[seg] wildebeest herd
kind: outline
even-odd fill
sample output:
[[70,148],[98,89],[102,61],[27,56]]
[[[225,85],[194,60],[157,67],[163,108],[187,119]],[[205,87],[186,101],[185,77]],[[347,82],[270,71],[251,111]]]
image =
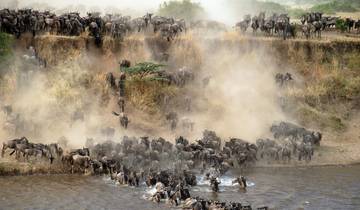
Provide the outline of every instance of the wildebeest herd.
[[299,26],[295,23],[291,23],[288,14],[278,14],[274,13],[273,15],[266,17],[266,12],[260,12],[257,16],[245,15],[242,21],[236,23],[235,27],[239,29],[244,33],[251,25],[254,35],[259,30],[268,36],[272,35],[276,35],[282,37],[285,39],[289,37],[296,37],[298,28],[301,28],[302,33],[307,39],[313,36],[321,37],[321,31],[326,30],[331,28],[335,28],[337,21],[342,20],[344,21],[344,24],[348,32],[352,30],[357,30],[358,34],[360,31],[360,19],[356,21],[351,18],[342,19],[339,17],[325,16],[324,17],[322,13],[318,12],[307,13],[301,16],[301,26]]
[[[27,32],[32,33],[34,37],[39,34],[43,34],[47,32],[54,35],[77,36],[87,31],[90,36],[94,37],[96,45],[100,45],[104,36],[108,36],[121,39],[130,34],[137,32],[152,31],[159,34],[168,41],[173,40],[176,36],[182,32],[186,32],[187,26],[184,19],[177,19],[170,17],[158,16],[148,13],[141,17],[133,18],[130,16],[123,16],[119,14],[108,14],[101,16],[98,12],[90,13],[83,17],[77,12],[71,12],[59,15],[48,11],[41,11],[29,9],[9,10],[11,9],[2,9],[0,12],[0,30],[12,34],[18,37]],[[295,37],[299,28],[307,39],[313,35],[321,36],[321,31],[330,28],[334,28],[340,17],[323,16],[322,13],[316,12],[304,14],[301,18],[301,27],[294,23],[290,23],[290,17],[286,14],[274,14],[267,17],[264,11],[255,16],[245,15],[242,21],[236,23],[235,27],[245,32],[250,26],[255,34],[259,30],[268,36],[272,35],[276,35],[285,39],[289,37]],[[195,29],[212,29],[222,31],[226,31],[226,25],[216,21],[206,20],[198,20],[190,23],[188,27]],[[350,18],[345,18],[344,21],[345,26],[349,32],[354,29],[360,32],[360,20],[354,20]]]
[[19,38],[23,33],[28,32],[32,33],[34,36],[48,32],[55,35],[77,36],[86,31],[93,37],[94,37],[97,44],[101,44],[102,36],[107,35],[116,38],[121,38],[131,33],[144,31],[151,25],[154,33],[159,32],[161,36],[170,41],[178,34],[186,30],[185,20],[181,19],[175,19],[170,17],[154,16],[152,14],[148,13],[144,16],[132,19],[130,16],[123,16],[118,14],[112,15],[109,14],[102,16],[98,13],[88,13],[86,17],[81,17],[78,12],[71,12],[60,15],[47,11],[42,12],[40,11],[29,9],[22,9],[16,10],[2,9],[0,12],[0,30],[14,35]]
[[[57,143],[48,144],[32,143],[25,137],[4,142],[2,150],[2,158],[8,149],[10,157],[13,153],[18,161],[35,161],[46,160],[63,168],[64,172],[73,173],[89,173],[99,175],[106,174],[120,184],[125,184],[136,187],[145,182],[147,186],[155,186],[156,192],[149,199],[158,202],[165,198],[175,205],[182,204],[193,209],[243,209],[239,203],[224,203],[191,198],[187,188],[197,185],[196,174],[205,174],[205,178],[209,181],[212,191],[218,192],[218,178],[233,168],[245,168],[253,166],[262,159],[276,163],[286,163],[291,161],[310,161],[314,153],[314,149],[319,146],[322,137],[321,133],[312,131],[288,122],[281,122],[272,124],[270,130],[275,140],[265,139],[259,139],[253,144],[238,138],[231,138],[225,142],[213,131],[205,130],[201,139],[192,142],[181,136],[175,139],[175,144],[160,137],[150,140],[148,136],[139,138],[124,136],[121,141],[113,141],[113,132],[107,136],[108,140],[102,143],[95,143],[95,139],[89,138],[85,144],[86,148],[78,149],[67,149],[64,137]],[[246,187],[246,182],[243,176],[233,181],[240,183],[239,187]],[[298,156],[294,160],[292,156]]]

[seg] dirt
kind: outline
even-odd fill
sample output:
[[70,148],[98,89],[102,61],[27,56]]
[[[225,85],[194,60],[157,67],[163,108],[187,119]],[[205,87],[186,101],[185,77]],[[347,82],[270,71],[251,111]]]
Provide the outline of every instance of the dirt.
[[14,159],[12,158],[14,157],[8,157],[4,156],[6,157],[0,158],[0,176],[5,176],[24,175],[45,174],[62,174],[67,172],[63,170],[63,169],[59,163],[55,163],[51,164],[43,162],[39,162],[35,161],[26,162],[22,160],[18,161]]
[[[294,160],[289,164],[285,164],[276,162],[268,163],[261,162],[257,163],[257,167],[270,167],[277,166],[284,167],[336,165],[344,165],[360,163],[360,113],[356,112],[347,123],[347,129],[344,133],[340,133],[336,135],[332,132],[324,133],[321,145],[315,152],[314,159],[307,163]],[[298,54],[309,44],[313,51],[319,50],[326,51],[331,48],[335,52],[349,50],[355,51],[359,49],[360,42],[359,35],[354,33],[350,34],[342,34],[331,31],[323,33],[323,40],[316,39],[306,40],[301,38],[291,39],[285,42],[279,38],[273,37],[254,37],[248,33],[249,36],[244,36],[234,33],[226,33],[222,40],[214,40],[218,43],[227,45],[227,41],[242,40],[238,43],[239,47],[263,44],[262,40],[269,44],[276,53],[291,56]],[[39,50],[42,57],[53,54],[54,47],[57,57],[48,58],[49,63],[56,63],[61,62],[70,58],[78,57],[81,53],[89,47],[87,38],[81,37],[80,38],[52,37],[44,36],[37,39],[35,43]],[[147,134],[166,137],[167,125],[160,116],[155,116],[140,110],[133,111],[130,105],[128,112],[133,119],[137,119],[136,123],[129,121],[133,131],[129,135],[135,134],[139,136]],[[0,158],[0,175],[38,174],[47,173],[64,173],[60,168],[51,166],[47,163],[43,164],[18,162],[11,158]],[[123,45],[136,46],[137,51],[142,52],[144,47],[142,44],[139,44],[140,38],[128,41]],[[125,52],[121,52],[120,55],[125,57],[129,55]],[[153,129],[154,127],[163,128],[164,134],[158,129]],[[49,44],[42,43],[42,40],[48,40]],[[142,59],[148,57],[148,55],[141,55]],[[73,49],[70,54],[68,52],[69,48]],[[293,45],[287,46],[290,41]],[[320,45],[315,47],[310,44]],[[179,38],[180,44],[184,44]],[[64,46],[59,49],[58,46]],[[342,47],[340,50],[336,47]],[[172,137],[166,139],[173,139]]]
[[284,164],[280,162],[261,162],[257,163],[256,167],[288,167],[307,166],[311,167],[316,166],[348,165],[356,164],[360,164],[360,128],[359,130],[360,122],[360,113],[356,113],[347,124],[348,124],[347,130],[343,133],[336,135],[329,133],[324,133],[321,143],[320,147],[316,148],[314,155],[311,161],[309,162],[293,160],[289,163]]

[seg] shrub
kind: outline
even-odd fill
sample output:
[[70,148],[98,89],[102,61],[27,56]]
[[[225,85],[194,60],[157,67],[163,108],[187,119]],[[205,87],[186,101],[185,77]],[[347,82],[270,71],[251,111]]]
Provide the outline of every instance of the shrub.
[[158,14],[164,16],[169,16],[171,17],[185,19],[186,21],[190,21],[198,19],[204,16],[205,15],[205,11],[199,3],[195,3],[190,0],[186,0],[178,1],[170,0],[172,1],[165,2],[161,4],[158,10]]
[[342,19],[338,19],[337,21],[336,19],[336,24],[335,24],[337,29],[341,31],[341,32],[345,32],[347,28],[346,25],[345,21]]

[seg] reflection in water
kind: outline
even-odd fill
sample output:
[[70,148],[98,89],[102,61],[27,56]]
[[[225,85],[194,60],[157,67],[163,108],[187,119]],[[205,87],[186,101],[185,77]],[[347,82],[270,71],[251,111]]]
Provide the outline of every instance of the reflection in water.
[[[239,190],[237,185],[231,185],[232,176],[222,177],[221,193],[215,194],[210,192],[208,184],[200,180],[199,186],[192,188],[192,195],[228,201],[238,201],[251,204],[255,207],[266,205],[278,209],[360,209],[360,166],[343,167],[297,168],[270,168],[254,169],[246,174],[249,185],[246,192]],[[122,210],[139,209],[169,209],[165,204],[159,205],[142,199],[146,189],[123,187],[115,185],[107,178],[61,175],[53,176],[32,176],[4,177],[0,178],[0,209],[118,209]]]

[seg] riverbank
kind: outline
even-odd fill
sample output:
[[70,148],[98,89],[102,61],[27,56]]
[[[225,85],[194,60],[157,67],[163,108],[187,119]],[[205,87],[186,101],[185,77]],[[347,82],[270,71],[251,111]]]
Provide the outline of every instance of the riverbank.
[[[323,167],[344,166],[356,165],[360,164],[360,142],[352,141],[345,142],[341,144],[329,141],[324,141],[320,147],[316,149],[313,157],[310,162],[296,160],[294,156],[290,162],[276,161],[270,161],[260,160],[253,166],[252,166],[244,171],[260,168],[282,168],[286,167],[293,168]],[[70,174],[70,171],[65,171],[59,162],[56,162],[51,165],[47,162],[37,163],[33,161],[31,162],[17,161],[11,158],[14,157],[6,157],[4,158],[0,158],[0,176],[15,176],[38,175]]]
[[6,158],[0,158],[0,176],[9,176],[30,175],[35,175],[56,174],[66,174],[66,173],[60,165],[60,164],[55,163],[51,165],[48,163],[37,163],[31,162],[17,161],[11,158],[4,157]]

